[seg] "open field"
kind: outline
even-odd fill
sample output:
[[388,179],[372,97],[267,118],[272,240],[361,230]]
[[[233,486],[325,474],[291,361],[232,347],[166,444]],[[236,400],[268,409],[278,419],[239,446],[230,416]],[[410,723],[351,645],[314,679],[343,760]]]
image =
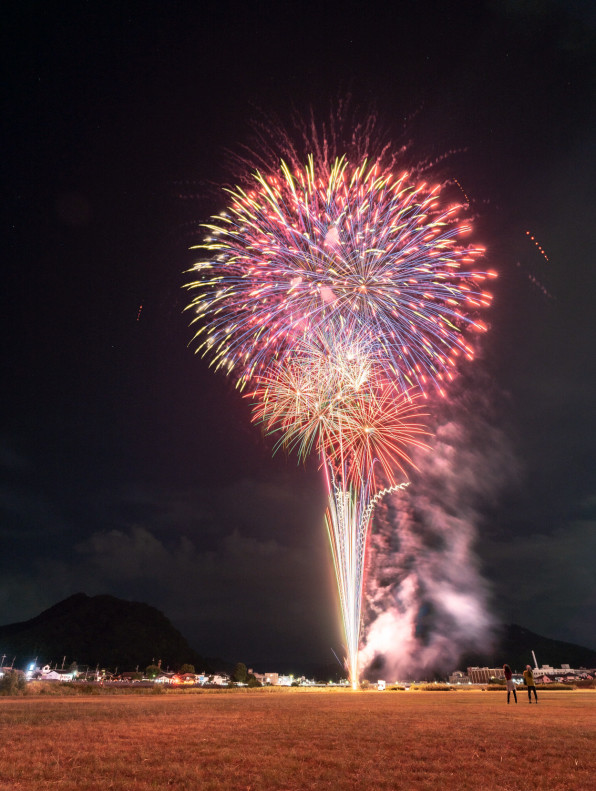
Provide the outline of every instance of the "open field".
[[596,788],[596,693],[592,691],[540,691],[540,705],[529,705],[524,692],[517,705],[506,705],[505,692],[365,692],[288,689],[136,696],[0,698],[0,788],[4,791],[54,789],[58,791],[144,791],[154,789],[241,791],[320,789],[342,791],[389,789],[448,791],[528,791],[532,789],[591,791]]

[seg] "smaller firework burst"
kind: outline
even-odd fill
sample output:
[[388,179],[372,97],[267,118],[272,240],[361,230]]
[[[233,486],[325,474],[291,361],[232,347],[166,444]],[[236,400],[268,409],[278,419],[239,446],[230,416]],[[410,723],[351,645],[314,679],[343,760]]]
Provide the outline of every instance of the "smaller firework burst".
[[386,480],[395,483],[395,476],[404,470],[404,464],[411,464],[407,449],[424,445],[420,438],[426,432],[421,420],[424,416],[418,407],[415,395],[398,392],[385,374],[385,367],[375,356],[370,344],[343,328],[340,332],[302,338],[291,355],[287,355],[282,362],[271,366],[265,374],[256,378],[256,385],[248,395],[252,398],[254,420],[263,423],[266,432],[278,436],[277,447],[284,446],[304,457],[314,448],[322,462],[330,465],[336,479],[341,479],[345,486],[358,485],[369,480],[375,489],[375,470],[377,463],[382,469]]

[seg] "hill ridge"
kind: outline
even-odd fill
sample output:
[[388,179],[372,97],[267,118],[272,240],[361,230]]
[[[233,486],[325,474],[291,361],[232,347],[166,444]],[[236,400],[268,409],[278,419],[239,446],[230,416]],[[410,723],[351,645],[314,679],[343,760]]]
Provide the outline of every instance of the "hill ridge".
[[545,637],[517,624],[501,625],[496,635],[495,648],[485,653],[479,652],[467,652],[460,661],[460,667],[479,666],[499,667],[506,663],[516,670],[523,670],[527,664],[534,666],[532,651],[534,651],[538,665],[549,665],[560,668],[562,662],[574,667],[596,667],[596,651],[576,644]]
[[64,657],[83,665],[130,670],[138,666],[142,668],[161,659],[163,667],[176,667],[188,662],[203,670],[207,670],[208,661],[194,650],[183,636],[160,610],[142,602],[129,601],[106,594],[92,596],[79,592],[55,604],[28,620],[0,626],[0,641],[2,653],[16,655],[21,663],[33,661],[37,657],[39,663],[57,662]]

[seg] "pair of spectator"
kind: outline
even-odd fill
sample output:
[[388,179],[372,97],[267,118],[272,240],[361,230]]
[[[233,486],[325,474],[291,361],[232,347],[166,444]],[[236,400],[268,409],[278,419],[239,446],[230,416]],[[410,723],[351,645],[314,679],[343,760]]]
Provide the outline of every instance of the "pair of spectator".
[[[524,682],[527,688],[529,704],[532,702],[531,696],[533,691],[535,702],[537,704],[537,696],[536,685],[531,666],[527,665],[523,674]],[[517,705],[517,696],[514,682],[512,677],[513,675],[511,669],[508,664],[503,665],[507,691],[507,702],[509,705],[511,692],[513,692],[515,702]]]

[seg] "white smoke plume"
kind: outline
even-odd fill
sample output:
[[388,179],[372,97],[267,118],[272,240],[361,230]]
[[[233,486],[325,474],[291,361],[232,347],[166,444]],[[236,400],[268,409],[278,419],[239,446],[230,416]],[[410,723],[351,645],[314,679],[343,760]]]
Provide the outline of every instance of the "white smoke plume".
[[417,455],[415,461],[420,470],[411,476],[411,485],[404,491],[388,497],[377,507],[368,553],[364,624],[360,661],[365,676],[392,679],[423,678],[455,669],[461,656],[468,651],[490,649],[496,622],[490,611],[490,588],[482,576],[474,549],[482,524],[482,508],[492,503],[517,466],[504,434],[488,421],[486,403],[471,403],[468,395],[462,394],[444,407],[430,450]]

